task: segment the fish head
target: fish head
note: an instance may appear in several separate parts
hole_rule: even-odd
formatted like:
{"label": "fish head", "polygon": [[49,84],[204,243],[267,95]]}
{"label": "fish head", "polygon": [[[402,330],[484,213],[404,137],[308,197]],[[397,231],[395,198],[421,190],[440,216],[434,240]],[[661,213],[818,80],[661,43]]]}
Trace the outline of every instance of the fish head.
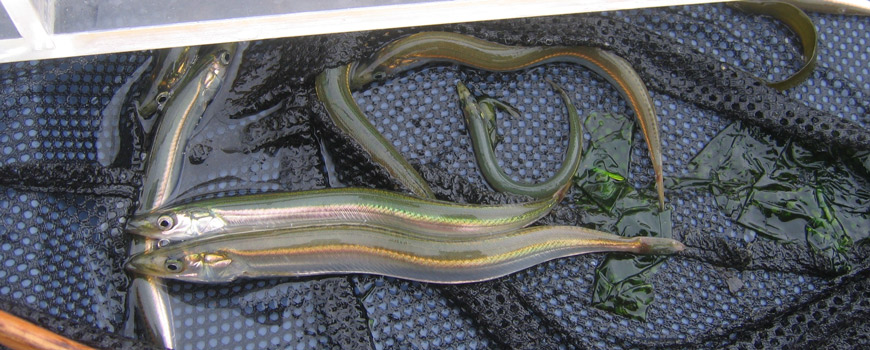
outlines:
{"label": "fish head", "polygon": [[354,63],[351,69],[349,80],[350,88],[355,90],[363,87],[375,81],[380,82],[384,81],[388,78],[401,72],[403,64],[406,68],[413,63],[408,60],[401,61],[392,59],[380,60],[376,58],[365,60]]}
{"label": "fish head", "polygon": [[381,82],[400,73],[419,67],[427,63],[428,59],[419,58],[411,55],[406,56],[380,55],[376,55],[368,59],[361,60],[352,64],[349,75],[349,88],[356,90],[362,88],[371,83],[376,81]]}
{"label": "fish head", "polygon": [[375,81],[384,81],[387,75],[382,69],[379,69],[377,65],[367,61],[353,63],[349,79],[350,89],[359,89]]}
{"label": "fish head", "polygon": [[380,81],[404,72],[418,68],[430,63],[445,62],[452,62],[456,61],[453,57],[459,54],[454,51],[463,51],[461,43],[457,43],[456,35],[451,33],[437,32],[420,32],[403,37],[386,44],[372,55],[353,64],[350,74],[350,89],[358,89],[374,81]]}
{"label": "fish head", "polygon": [[134,216],[128,223],[126,228],[129,233],[135,234],[145,237],[163,241],[179,241],[211,234],[223,228],[226,224],[220,217],[208,209],[199,207],[192,207],[181,209],[159,210]]}
{"label": "fish head", "polygon": [[471,118],[486,118],[486,113],[482,109],[481,103],[480,105],[477,99],[466,85],[460,81],[457,81],[456,88],[462,110],[467,122],[471,122]]}
{"label": "fish head", "polygon": [[232,259],[228,253],[218,251],[212,252],[185,252],[184,250],[168,247],[140,254],[131,258],[126,265],[126,269],[133,273],[167,279],[174,279],[192,282],[213,283],[228,282],[233,280],[238,275]]}

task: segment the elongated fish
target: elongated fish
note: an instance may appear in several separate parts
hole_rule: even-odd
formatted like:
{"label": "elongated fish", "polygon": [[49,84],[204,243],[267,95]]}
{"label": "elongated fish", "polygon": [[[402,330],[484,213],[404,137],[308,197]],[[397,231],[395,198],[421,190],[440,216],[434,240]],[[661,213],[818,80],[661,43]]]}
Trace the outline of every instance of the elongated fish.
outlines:
{"label": "elongated fish", "polygon": [[574,226],[537,226],[495,235],[485,236],[471,241],[417,236],[369,226],[321,226],[222,236],[179,243],[133,257],[125,267],[132,272],[164,278],[203,283],[225,283],[241,278],[292,277],[331,274],[361,273],[382,275],[417,281],[450,284],[475,282],[493,279],[557,258],[594,252],[624,252],[638,254],[672,254],[683,250],[683,244],[671,239],[652,237],[638,237],[628,238]]}
{"label": "elongated fish", "polygon": [[561,95],[568,110],[568,121],[570,125],[570,132],[568,136],[568,146],[562,166],[551,178],[539,183],[524,183],[515,181],[508,176],[498,164],[493,143],[493,128],[492,124],[495,120],[495,112],[493,104],[500,106],[501,102],[486,98],[478,102],[465,85],[460,82],[456,84],[456,90],[459,94],[459,98],[474,150],[474,155],[481,172],[488,183],[497,190],[539,198],[550,197],[573,179],[580,164],[580,157],[583,150],[583,131],[577,111],[566,92],[556,84],[549,82]]}
{"label": "elongated fish", "polygon": [[508,231],[527,226],[545,215],[560,201],[572,183],[566,182],[560,191],[547,199],[522,204],[488,205],[460,204],[437,200],[423,199],[394,192],[363,188],[345,188],[283,193],[272,193],[209,199],[134,216],[128,224],[127,229],[130,233],[167,241],[176,241],[215,235],[230,234],[317,225],[364,224],[385,227],[415,233],[458,238],[484,235]]}
{"label": "elongated fish", "polygon": [[316,77],[316,91],[318,98],[325,106],[331,119],[342,131],[350,136],[366,150],[375,162],[381,165],[394,178],[413,194],[425,198],[435,198],[434,194],[429,186],[421,176],[388,140],[387,141],[368,120],[353,98],[349,85],[349,76],[350,64],[342,67],[327,69]]}
{"label": "elongated fish", "polygon": [[139,212],[146,211],[165,205],[172,195],[177,184],[183,158],[183,153],[189,138],[207,106],[219,87],[226,73],[226,68],[237,44],[218,45],[214,51],[197,60],[195,65],[185,81],[180,83],[178,90],[167,103],[166,111],[162,117],[157,128],[151,150],[148,157],[140,200]]}
{"label": "elongated fish", "polygon": [[544,198],[552,196],[573,179],[581,162],[582,144],[582,125],[576,110],[567,93],[554,83],[549,82],[561,95],[567,108],[570,127],[568,147],[562,165],[551,178],[539,183],[526,183],[514,181],[503,170],[499,165],[494,150],[493,139],[495,115],[494,106],[502,103],[491,99],[483,99],[478,102],[465,85],[459,82],[457,88],[463,112],[470,135],[477,163],[484,177],[491,186],[499,191],[530,196],[536,198]]}
{"label": "elongated fish", "polygon": [[864,0],[780,0],[806,10],[825,13],[852,15],[870,16],[870,1]]}
{"label": "elongated fish", "polygon": [[728,4],[744,12],[771,16],[787,25],[800,39],[804,61],[804,65],[795,73],[781,81],[768,81],[764,79],[757,78],[767,85],[781,91],[792,88],[802,83],[812,75],[816,65],[818,50],[818,34],[814,23],[801,9],[790,3],[776,1],[770,2],[748,1],[736,1]]}
{"label": "elongated fish", "polygon": [[660,207],[664,206],[664,194],[660,130],[653,102],[644,83],[628,62],[613,53],[593,47],[528,47],[503,45],[460,34],[445,32],[420,32],[391,42],[368,59],[353,64],[349,73],[347,90],[357,89],[377,80],[382,80],[408,70],[432,63],[449,63],[496,72],[516,71],[550,63],[573,63],[589,68],[612,84],[628,102],[638,120],[648,147],[654,171]]}

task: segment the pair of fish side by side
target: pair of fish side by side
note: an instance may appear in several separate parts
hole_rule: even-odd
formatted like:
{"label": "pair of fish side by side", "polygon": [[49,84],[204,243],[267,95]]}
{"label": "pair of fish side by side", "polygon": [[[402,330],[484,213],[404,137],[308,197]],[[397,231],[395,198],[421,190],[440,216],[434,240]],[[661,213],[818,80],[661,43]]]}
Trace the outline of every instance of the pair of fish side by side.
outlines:
{"label": "pair of fish side by side", "polygon": [[131,272],[157,277],[204,283],[224,283],[240,278],[256,278],[351,273],[368,273],[434,283],[467,283],[497,278],[556,258],[594,252],[616,251],[639,254],[673,254],[683,249],[683,245],[673,239],[650,237],[623,237],[581,227],[565,226],[528,226],[548,213],[560,201],[571,186],[570,182],[550,198],[515,204],[493,205],[462,204],[421,198],[388,191],[359,188],[331,189],[286,193],[273,193],[210,199],[135,216],[128,225],[128,232],[170,243],[157,249],[133,257],[126,266]]}

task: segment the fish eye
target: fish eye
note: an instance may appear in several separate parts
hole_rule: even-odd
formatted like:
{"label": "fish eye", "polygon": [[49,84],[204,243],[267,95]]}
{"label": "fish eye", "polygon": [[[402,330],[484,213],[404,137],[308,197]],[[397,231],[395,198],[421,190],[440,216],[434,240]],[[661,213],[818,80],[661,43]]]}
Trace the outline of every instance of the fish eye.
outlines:
{"label": "fish eye", "polygon": [[380,81],[380,80],[384,80],[386,77],[386,73],[381,71],[377,72],[376,72],[372,74],[373,79]]}
{"label": "fish eye", "polygon": [[169,99],[169,92],[164,91],[158,94],[155,99],[159,107],[163,107],[165,104]]}
{"label": "fish eye", "polygon": [[158,216],[156,223],[157,226],[160,230],[165,231],[171,229],[175,226],[175,219],[173,216],[169,215],[163,215],[159,217]]}
{"label": "fish eye", "polygon": [[183,270],[183,266],[181,262],[179,260],[175,259],[167,259],[164,265],[166,269],[167,270],[171,272],[179,272]]}
{"label": "fish eye", "polygon": [[223,65],[229,64],[230,60],[230,56],[228,52],[224,51],[220,53],[219,56],[220,63],[225,64]]}

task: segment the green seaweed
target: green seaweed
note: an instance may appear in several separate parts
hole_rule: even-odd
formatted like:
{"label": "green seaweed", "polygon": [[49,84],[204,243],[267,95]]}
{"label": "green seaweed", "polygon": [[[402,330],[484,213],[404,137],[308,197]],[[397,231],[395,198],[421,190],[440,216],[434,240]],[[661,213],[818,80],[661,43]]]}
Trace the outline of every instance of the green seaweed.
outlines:
{"label": "green seaweed", "polygon": [[689,164],[690,177],[680,179],[668,188],[672,190],[687,186],[699,186],[709,187],[719,208],[728,216],[735,215],[739,210],[752,189],[752,185],[764,174],[772,172],[775,162],[779,157],[783,147],[777,140],[768,135],[743,128],[738,122],[729,126],[718,134]]}
{"label": "green seaweed", "polygon": [[[639,191],[624,180],[628,177],[634,124],[627,117],[592,113],[585,119],[584,128],[591,136],[588,147],[584,148],[583,159],[574,182],[584,193],[577,203],[578,207],[588,213],[587,223],[597,229],[626,236],[648,236],[671,237],[670,211],[659,211],[654,189]],[[636,256],[624,254],[608,254],[596,270],[592,302],[595,307],[635,319],[645,320],[647,309],[654,299],[654,288],[648,280],[666,258],[655,256]]]}
{"label": "green seaweed", "polygon": [[[756,232],[760,238],[798,247],[804,246],[821,258],[828,259],[838,274],[850,271],[849,253],[853,245],[867,242],[870,235],[870,152],[833,154],[829,152],[813,151],[789,140],[780,139],[738,122],[725,128],[689,163],[689,176],[667,180],[669,191],[691,188],[707,189],[711,192],[719,209],[739,224]],[[625,117],[591,113],[583,124],[591,137],[575,180],[583,194],[578,201],[578,208],[587,212],[587,223],[598,229],[626,236],[642,235],[672,237],[670,211],[658,211],[650,189],[636,189],[625,181],[629,171],[633,131],[633,124]],[[647,281],[665,258],[609,254],[596,269],[592,302],[595,307],[640,320],[645,318],[647,308],[654,299],[654,287]]]}
{"label": "green seaweed", "polygon": [[852,269],[847,256],[854,243],[864,240],[870,235],[870,217],[868,211],[870,192],[867,187],[867,154],[845,155],[809,150],[797,143],[779,140],[738,123],[734,123],[717,135],[690,163],[690,176],[676,180],[671,188],[706,187],[713,192],[718,208],[742,225],[755,231],[760,237],[788,244],[805,244],[816,254],[830,260],[837,272],[844,273]]}

